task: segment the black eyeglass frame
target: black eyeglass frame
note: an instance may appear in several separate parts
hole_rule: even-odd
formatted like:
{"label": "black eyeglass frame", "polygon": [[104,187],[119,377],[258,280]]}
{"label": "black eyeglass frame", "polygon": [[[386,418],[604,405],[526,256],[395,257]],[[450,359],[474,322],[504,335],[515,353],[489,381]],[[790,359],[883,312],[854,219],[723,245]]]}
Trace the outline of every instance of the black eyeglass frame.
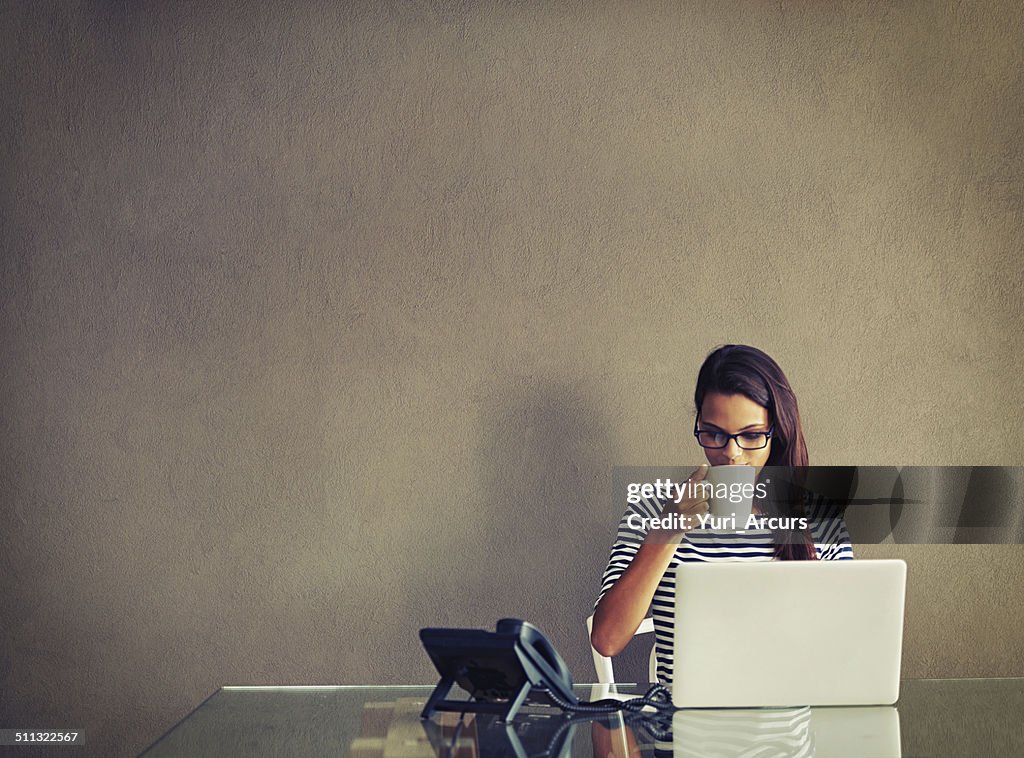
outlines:
{"label": "black eyeglass frame", "polygon": [[[744,450],[760,450],[766,448],[770,439],[773,437],[774,429],[774,423],[767,432],[752,432],[748,431],[730,435],[720,431],[700,430],[698,428],[699,419],[695,419],[693,434],[701,447],[707,449],[722,449],[728,446],[730,440],[736,440],[737,446]],[[748,434],[765,434],[765,444],[758,447],[751,448],[742,446],[739,441],[739,437]],[[726,438],[724,443],[719,446],[708,446],[701,444],[699,434],[704,433],[723,435]]]}

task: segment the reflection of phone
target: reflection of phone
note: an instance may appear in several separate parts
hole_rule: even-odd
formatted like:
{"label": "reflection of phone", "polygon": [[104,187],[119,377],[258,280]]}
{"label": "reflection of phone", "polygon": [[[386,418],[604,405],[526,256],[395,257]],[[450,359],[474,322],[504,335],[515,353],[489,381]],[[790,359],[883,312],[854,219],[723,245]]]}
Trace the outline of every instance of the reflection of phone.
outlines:
{"label": "reflection of phone", "polygon": [[[515,619],[501,619],[493,632],[475,629],[446,629],[428,628],[420,630],[420,638],[429,656],[442,677],[422,712],[423,718],[429,718],[434,711],[456,711],[498,713],[506,720],[512,719],[535,688],[548,702],[559,706],[563,703],[574,705],[579,702],[572,690],[573,682],[567,667],[541,632],[528,622]],[[455,683],[470,694],[471,701],[450,701],[445,699]]]}
{"label": "reflection of phone", "polygon": [[430,755],[463,758],[553,758],[572,758],[572,750],[577,724],[571,716],[552,717],[544,716],[523,717],[508,722],[499,715],[477,713],[460,716],[451,713],[452,718],[437,717],[419,721],[433,750]]}

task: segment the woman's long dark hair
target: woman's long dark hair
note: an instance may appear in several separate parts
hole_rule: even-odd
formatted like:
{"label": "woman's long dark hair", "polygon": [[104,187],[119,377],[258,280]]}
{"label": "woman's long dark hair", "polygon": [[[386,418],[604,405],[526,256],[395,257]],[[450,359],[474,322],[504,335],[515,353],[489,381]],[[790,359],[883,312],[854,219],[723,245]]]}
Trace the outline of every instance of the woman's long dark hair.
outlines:
{"label": "woman's long dark hair", "polygon": [[[694,397],[696,412],[699,418],[705,396],[710,393],[729,395],[740,394],[767,409],[773,432],[767,466],[791,467],[799,473],[810,463],[802,429],[796,397],[783,371],[771,357],[754,347],[743,345],[724,345],[712,351],[705,360],[698,374]],[[793,530],[774,531],[776,557],[783,560],[813,560],[818,556],[811,535],[805,530],[802,541],[793,541]],[[791,502],[786,510],[796,516],[804,515],[802,502]]]}

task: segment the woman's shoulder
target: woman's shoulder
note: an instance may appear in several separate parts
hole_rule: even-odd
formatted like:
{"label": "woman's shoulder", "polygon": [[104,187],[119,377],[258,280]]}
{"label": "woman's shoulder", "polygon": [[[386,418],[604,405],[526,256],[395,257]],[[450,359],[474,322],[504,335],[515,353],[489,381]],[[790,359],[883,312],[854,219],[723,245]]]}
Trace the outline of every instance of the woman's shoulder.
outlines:
{"label": "woman's shoulder", "polygon": [[843,518],[845,511],[845,506],[841,503],[815,492],[807,490],[804,494],[803,503],[805,512],[808,518],[812,520],[837,519]]}
{"label": "woman's shoulder", "polygon": [[664,506],[658,499],[641,497],[627,502],[627,506],[621,517],[617,528],[616,539],[617,544],[623,543],[635,545],[642,542],[651,528],[651,521],[660,516]]}

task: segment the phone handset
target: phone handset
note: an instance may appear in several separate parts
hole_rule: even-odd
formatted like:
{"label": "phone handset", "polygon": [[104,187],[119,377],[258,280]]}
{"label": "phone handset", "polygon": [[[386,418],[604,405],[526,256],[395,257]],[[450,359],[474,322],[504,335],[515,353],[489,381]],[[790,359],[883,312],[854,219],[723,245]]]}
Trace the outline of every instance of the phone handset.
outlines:
{"label": "phone handset", "polygon": [[519,619],[507,618],[497,621],[496,633],[513,635],[517,637],[517,648],[521,655],[541,673],[546,684],[556,695],[572,703],[578,702],[573,690],[573,682],[571,674],[567,666],[548,640],[539,629],[528,622]]}

